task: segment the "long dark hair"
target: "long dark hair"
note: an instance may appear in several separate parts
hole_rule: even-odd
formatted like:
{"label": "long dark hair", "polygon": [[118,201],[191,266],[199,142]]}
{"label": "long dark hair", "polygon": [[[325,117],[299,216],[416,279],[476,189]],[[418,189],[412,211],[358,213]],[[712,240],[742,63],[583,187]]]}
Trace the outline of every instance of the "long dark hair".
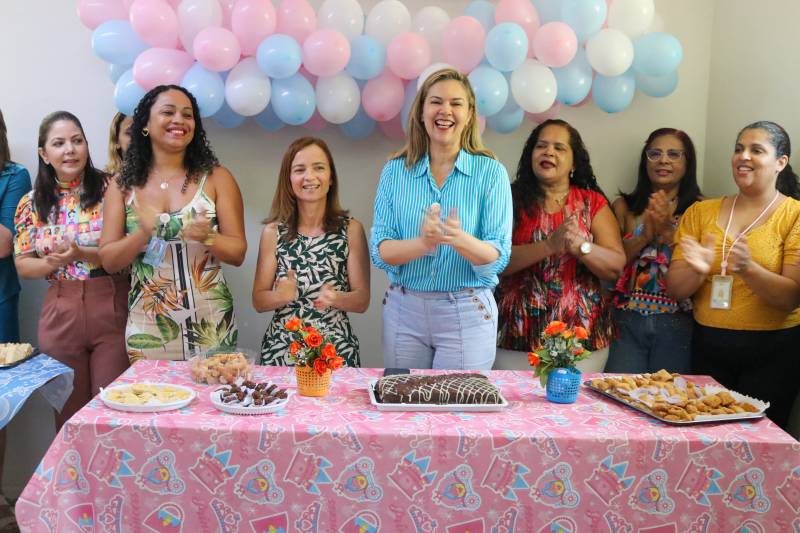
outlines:
{"label": "long dark hair", "polygon": [[153,162],[153,153],[151,141],[143,132],[149,120],[151,108],[160,94],[169,90],[177,90],[187,96],[191,103],[195,125],[194,134],[184,153],[183,164],[186,169],[188,180],[197,183],[204,174],[212,172],[219,163],[211,147],[202,124],[198,105],[193,95],[183,87],[175,85],[159,85],[144,95],[134,111],[131,129],[131,143],[128,151],[125,156],[122,169],[117,179],[120,189],[129,190],[135,187],[142,187],[146,184],[147,178]]}
{"label": "long dark hair", "polygon": [[517,167],[516,178],[511,185],[514,210],[514,219],[518,222],[522,213],[532,214],[539,201],[544,198],[544,192],[533,170],[532,157],[533,151],[541,133],[545,127],[552,125],[564,127],[569,132],[569,142],[573,155],[574,171],[570,178],[570,186],[599,192],[605,197],[604,193],[598,184],[591,165],[589,154],[578,131],[566,121],[559,119],[549,119],[536,126],[532,131],[526,141]]}
{"label": "long dark hair", "polygon": [[268,217],[262,222],[266,224],[276,222],[286,225],[287,230],[283,238],[287,241],[291,241],[297,236],[298,228],[298,211],[297,200],[291,186],[291,169],[293,161],[298,152],[312,145],[318,146],[325,154],[328,160],[330,171],[330,185],[326,198],[326,205],[323,223],[324,231],[331,232],[340,230],[349,212],[341,207],[338,196],[338,177],[333,158],[328,146],[322,139],[313,137],[302,137],[292,142],[283,157],[270,213]]}
{"label": "long dark hair", "polygon": [[[54,123],[62,120],[73,122],[81,132],[87,145],[87,158],[81,185],[80,197],[80,206],[84,209],[88,209],[98,204],[102,199],[107,179],[107,175],[93,165],[88,149],[88,143],[82,125],[77,117],[68,111],[56,111],[46,116],[40,124],[38,136],[38,147],[43,150],[45,146],[50,130]],[[57,207],[58,199],[58,189],[56,172],[52,165],[45,163],[40,154],[33,196],[33,204],[39,220],[48,221]]]}
{"label": "long dark hair", "polygon": [[[771,144],[776,148],[776,157],[780,158],[785,155],[789,159],[791,156],[791,145],[789,136],[785,129],[776,123],[769,121],[757,121],[746,126],[737,134],[737,142],[745,130],[754,129],[762,129],[767,133]],[[777,176],[776,189],[785,195],[796,199],[800,199],[800,186],[798,183],[798,177],[789,163],[783,169]]]}
{"label": "long dark hair", "polygon": [[6,162],[11,162],[10,151],[7,136],[7,130],[3,115],[0,109],[0,171],[2,170]]}
{"label": "long dark hair", "polygon": [[660,137],[670,135],[674,136],[680,140],[684,147],[684,155],[686,159],[686,170],[679,184],[675,214],[681,215],[691,205],[703,197],[697,182],[696,153],[694,145],[690,137],[684,131],[666,127],[654,130],[648,137],[642,148],[638,170],[637,185],[631,193],[618,192],[631,212],[635,215],[641,215],[646,209],[653,190],[651,181],[647,172],[647,161],[646,152],[654,141]]}

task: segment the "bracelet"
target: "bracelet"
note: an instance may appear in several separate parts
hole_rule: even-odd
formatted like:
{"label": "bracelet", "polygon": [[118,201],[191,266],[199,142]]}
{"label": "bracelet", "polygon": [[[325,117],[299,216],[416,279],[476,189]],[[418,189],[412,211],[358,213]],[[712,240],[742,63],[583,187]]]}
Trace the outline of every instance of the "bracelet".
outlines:
{"label": "bracelet", "polygon": [[212,247],[215,242],[218,233],[216,229],[212,229],[208,234],[204,240],[203,239],[202,244],[208,247]]}

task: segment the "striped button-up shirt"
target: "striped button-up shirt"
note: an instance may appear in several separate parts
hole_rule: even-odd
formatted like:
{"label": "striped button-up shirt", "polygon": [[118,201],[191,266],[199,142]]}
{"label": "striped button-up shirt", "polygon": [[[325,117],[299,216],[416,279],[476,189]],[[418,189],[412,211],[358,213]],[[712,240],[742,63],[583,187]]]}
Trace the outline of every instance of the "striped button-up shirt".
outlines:
{"label": "striped button-up shirt", "polygon": [[[506,266],[510,258],[513,214],[510,185],[506,169],[497,161],[489,157],[471,154],[461,149],[457,157],[452,171],[440,189],[437,185],[431,171],[427,154],[409,169],[402,158],[391,159],[385,166],[381,175],[374,206],[374,216],[370,244],[371,257],[374,264],[387,272],[391,283],[401,285],[412,290],[444,292],[470,288],[492,288],[498,284],[498,275]],[[425,211],[434,203],[440,204],[442,216],[446,217],[455,207],[463,230],[498,249],[499,256],[493,263],[474,266],[450,246],[440,244],[433,253],[418,258],[403,265],[390,265],[383,261],[379,252],[379,244],[386,240],[404,240],[418,238]]]}

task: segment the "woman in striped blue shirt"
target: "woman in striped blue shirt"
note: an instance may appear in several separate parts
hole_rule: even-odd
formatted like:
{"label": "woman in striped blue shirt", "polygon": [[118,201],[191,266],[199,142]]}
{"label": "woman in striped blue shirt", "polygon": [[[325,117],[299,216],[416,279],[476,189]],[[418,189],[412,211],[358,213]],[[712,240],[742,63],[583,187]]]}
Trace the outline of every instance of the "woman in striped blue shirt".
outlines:
{"label": "woman in striped blue shirt", "polygon": [[370,248],[373,264],[387,271],[390,283],[383,307],[383,340],[384,362],[387,367],[464,369],[490,369],[496,356],[497,307],[492,292],[510,256],[512,219],[510,184],[506,170],[483,145],[479,133],[474,94],[467,78],[456,70],[444,69],[430,75],[418,93],[411,108],[406,145],[388,161],[382,172],[376,196]]}

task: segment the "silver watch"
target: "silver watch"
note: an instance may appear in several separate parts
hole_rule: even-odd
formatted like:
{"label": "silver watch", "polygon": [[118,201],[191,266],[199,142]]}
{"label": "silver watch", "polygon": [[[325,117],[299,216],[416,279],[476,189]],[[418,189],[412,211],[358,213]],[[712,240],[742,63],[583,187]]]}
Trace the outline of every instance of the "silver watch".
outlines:
{"label": "silver watch", "polygon": [[579,249],[582,255],[586,255],[590,253],[592,250],[592,243],[588,241],[582,242]]}

